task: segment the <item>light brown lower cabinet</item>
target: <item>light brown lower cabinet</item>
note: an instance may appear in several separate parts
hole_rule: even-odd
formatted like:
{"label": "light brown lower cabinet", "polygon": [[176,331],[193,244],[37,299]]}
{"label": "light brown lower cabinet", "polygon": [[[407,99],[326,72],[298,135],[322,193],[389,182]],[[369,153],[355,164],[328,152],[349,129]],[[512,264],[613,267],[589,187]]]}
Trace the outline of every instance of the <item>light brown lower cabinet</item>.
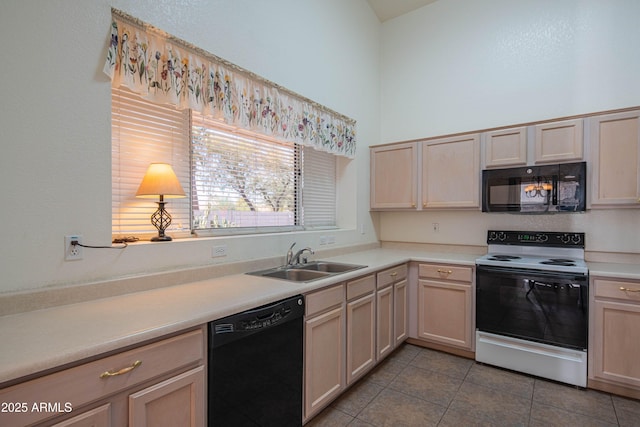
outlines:
{"label": "light brown lower cabinet", "polygon": [[[397,339],[400,334],[406,336],[406,327],[407,323],[406,312],[406,300],[401,300],[395,301],[394,297],[397,293],[400,297],[406,297],[406,291],[403,293],[403,284],[406,284],[407,272],[408,269],[406,264],[402,264],[382,271],[376,274],[376,310],[377,342],[376,346],[377,354],[377,358],[380,360],[390,354],[399,342],[405,338]],[[396,314],[396,305],[398,309]]]}
{"label": "light brown lower cabinet", "polygon": [[393,350],[397,344],[407,338],[407,265],[403,264],[392,268],[351,280],[341,284],[309,293],[306,297],[305,327],[304,422],[308,421],[337,397],[351,384],[370,370]]}
{"label": "light brown lower cabinet", "polygon": [[472,277],[472,267],[435,264],[419,264],[418,294],[418,338],[470,351],[474,349],[473,331],[474,327],[474,313]]}
{"label": "light brown lower cabinet", "polygon": [[378,289],[376,293],[376,313],[377,335],[377,342],[376,346],[378,359],[382,359],[388,355],[394,349],[395,343],[393,324],[393,286],[387,285],[381,289]]}
{"label": "light brown lower cabinet", "polygon": [[64,421],[54,424],[53,427],[108,427],[112,426],[111,419],[111,403],[106,404],[94,409],[85,411],[81,414]]}
{"label": "light brown lower cabinet", "polygon": [[347,384],[351,384],[373,367],[376,361],[375,340],[376,323],[375,298],[375,275],[370,275],[346,283],[347,301],[346,309],[347,365]]}
{"label": "light brown lower cabinet", "polygon": [[205,410],[204,377],[204,367],[200,366],[135,393],[129,395],[129,426],[177,426],[194,427],[204,425],[203,414]]}
{"label": "light brown lower cabinet", "polygon": [[406,278],[393,284],[394,294],[394,333],[395,345],[396,347],[408,337],[408,281]]}
{"label": "light brown lower cabinet", "polygon": [[344,284],[332,287],[308,294],[306,298],[305,331],[304,418],[307,419],[319,411],[341,393],[345,386],[345,305]]}
{"label": "light brown lower cabinet", "polygon": [[635,398],[640,398],[640,333],[640,281],[623,280],[619,279],[602,277],[592,277],[590,289],[592,294],[590,299],[591,305],[591,318],[588,356],[589,360],[588,386],[594,388]]}
{"label": "light brown lower cabinet", "polygon": [[20,411],[0,412],[0,425],[5,426],[35,425],[64,427],[95,426],[182,426],[197,427],[204,426],[206,418],[205,371],[205,332],[203,327],[195,330],[23,382],[0,390],[0,402],[10,402],[23,404]]}

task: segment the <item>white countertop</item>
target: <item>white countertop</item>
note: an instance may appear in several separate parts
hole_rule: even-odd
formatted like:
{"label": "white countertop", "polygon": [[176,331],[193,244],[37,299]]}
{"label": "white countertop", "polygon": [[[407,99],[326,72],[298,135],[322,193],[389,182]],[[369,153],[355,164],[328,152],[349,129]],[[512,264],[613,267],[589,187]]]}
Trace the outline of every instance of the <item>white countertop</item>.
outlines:
{"label": "white countertop", "polygon": [[[474,266],[477,254],[437,253],[389,249],[374,249],[326,259],[346,263],[366,265],[366,268],[306,283],[299,283],[241,274],[229,275],[196,282],[80,303],[61,306],[0,317],[0,384],[40,372],[201,325],[219,318],[301,293],[305,293],[408,261],[453,263]],[[590,274],[640,280],[640,265],[601,263],[589,263]]]}
{"label": "white countertop", "polygon": [[241,274],[224,276],[202,281],[85,302],[0,317],[0,384],[19,378],[156,338],[203,324],[216,319],[288,297],[337,283],[411,260],[431,262],[444,262],[473,265],[477,255],[448,253],[440,254],[384,249],[377,249],[345,255],[332,259],[339,262],[366,265],[366,268],[306,283],[299,283]]}
{"label": "white countertop", "polygon": [[603,262],[588,262],[589,272],[589,276],[603,276],[622,279],[636,280],[640,280],[640,264],[607,263]]}

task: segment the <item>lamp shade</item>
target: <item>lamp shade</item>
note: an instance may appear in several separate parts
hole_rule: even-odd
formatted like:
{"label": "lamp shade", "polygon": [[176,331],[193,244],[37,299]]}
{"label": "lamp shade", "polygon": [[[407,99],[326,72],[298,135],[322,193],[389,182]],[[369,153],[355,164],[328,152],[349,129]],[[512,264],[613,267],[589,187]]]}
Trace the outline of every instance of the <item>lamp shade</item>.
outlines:
{"label": "lamp shade", "polygon": [[152,163],[148,168],[136,193],[136,197],[145,198],[156,198],[159,196],[163,196],[167,198],[180,198],[185,197],[184,191],[178,179],[171,166],[165,163]]}

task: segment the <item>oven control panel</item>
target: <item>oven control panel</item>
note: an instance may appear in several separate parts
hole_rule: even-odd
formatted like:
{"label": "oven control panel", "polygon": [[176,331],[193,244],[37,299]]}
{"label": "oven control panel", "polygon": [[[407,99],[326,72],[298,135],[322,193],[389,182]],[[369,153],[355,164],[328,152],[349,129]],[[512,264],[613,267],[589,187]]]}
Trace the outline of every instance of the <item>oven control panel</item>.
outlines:
{"label": "oven control panel", "polygon": [[487,244],[524,245],[568,247],[585,248],[585,233],[567,232],[538,232],[516,231],[510,231],[488,230]]}

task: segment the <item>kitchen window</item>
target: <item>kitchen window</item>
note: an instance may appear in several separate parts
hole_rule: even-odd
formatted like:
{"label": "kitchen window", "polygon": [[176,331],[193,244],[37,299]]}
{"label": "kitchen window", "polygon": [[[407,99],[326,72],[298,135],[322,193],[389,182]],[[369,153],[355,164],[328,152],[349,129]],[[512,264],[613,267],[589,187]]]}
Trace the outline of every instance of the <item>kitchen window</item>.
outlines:
{"label": "kitchen window", "polygon": [[168,232],[175,238],[193,235],[241,234],[330,227],[336,227],[336,155],[230,126],[192,110],[179,110],[172,106],[150,102],[124,88],[112,88],[112,233],[114,237],[133,236],[145,237],[156,233],[148,218],[157,207],[153,201],[135,198],[135,193],[149,162],[170,162],[181,182],[187,196],[183,199],[171,199],[166,207],[174,218]]}

